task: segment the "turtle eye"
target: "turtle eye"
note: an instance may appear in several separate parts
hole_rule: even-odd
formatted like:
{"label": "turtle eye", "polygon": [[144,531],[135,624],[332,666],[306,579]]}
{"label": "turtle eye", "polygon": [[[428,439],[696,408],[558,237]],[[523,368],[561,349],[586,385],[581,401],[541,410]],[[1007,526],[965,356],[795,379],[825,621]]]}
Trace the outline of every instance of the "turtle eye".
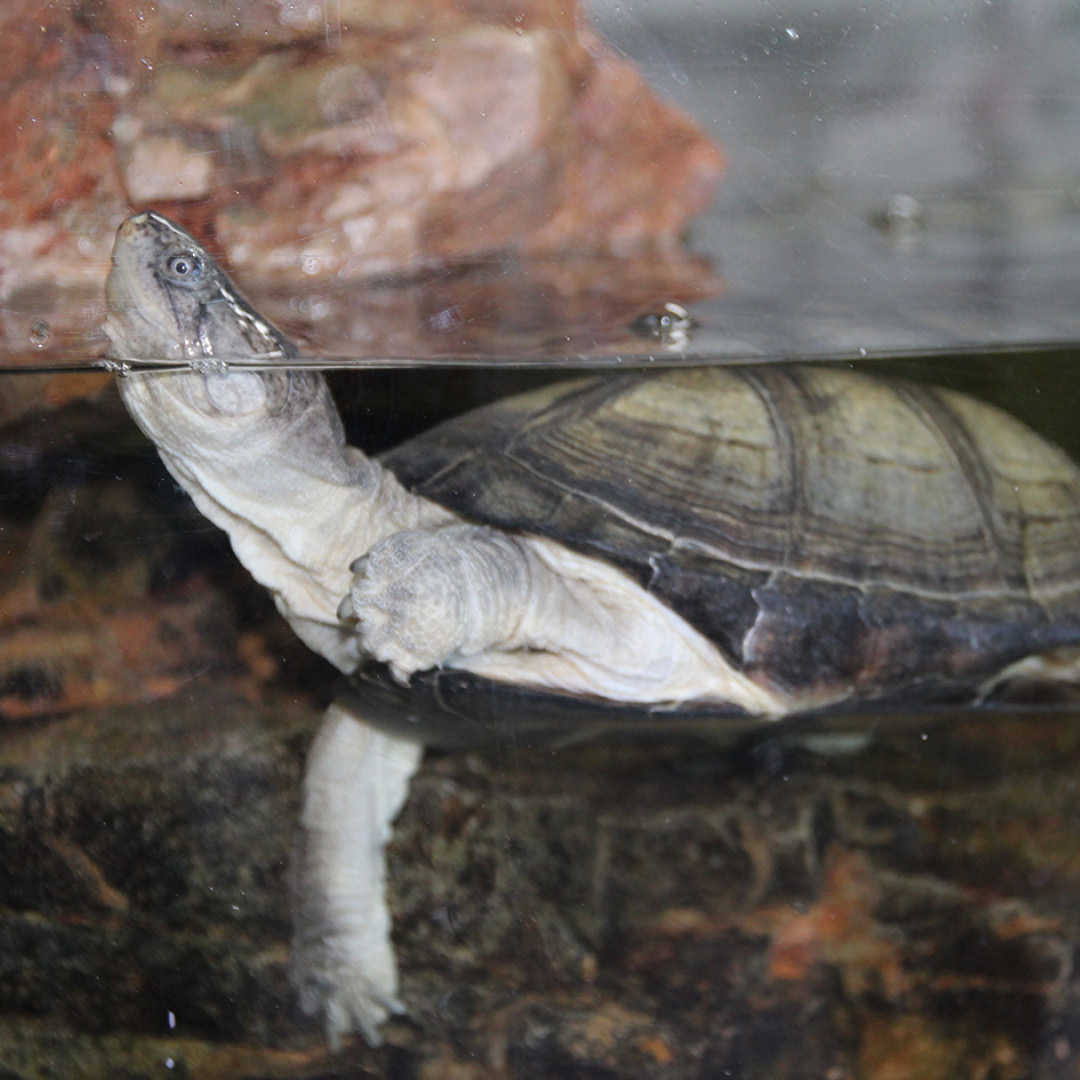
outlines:
{"label": "turtle eye", "polygon": [[203,264],[201,258],[193,252],[180,252],[171,255],[166,259],[164,268],[167,276],[175,282],[186,284],[195,282],[202,276]]}

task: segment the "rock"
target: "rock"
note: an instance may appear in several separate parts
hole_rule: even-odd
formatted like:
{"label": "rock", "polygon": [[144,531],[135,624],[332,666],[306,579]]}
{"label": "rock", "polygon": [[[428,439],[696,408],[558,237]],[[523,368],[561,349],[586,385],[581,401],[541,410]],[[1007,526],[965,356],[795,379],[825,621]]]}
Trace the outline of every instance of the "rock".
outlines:
{"label": "rock", "polygon": [[[627,329],[630,320],[668,301],[688,302],[719,289],[705,261],[684,255],[677,241],[688,221],[708,203],[722,168],[721,155],[688,118],[656,99],[639,75],[588,29],[577,6],[539,0],[509,7],[494,0],[410,0],[387,9],[361,2],[140,4],[127,0],[89,0],[45,9],[29,0],[14,0],[0,11],[0,29],[13,47],[0,102],[0,146],[8,166],[0,183],[0,335],[9,365],[84,363],[104,348],[102,288],[115,228],[133,208],[149,203],[172,214],[222,252],[259,305],[326,356],[423,356],[643,348]],[[102,379],[53,375],[0,388],[0,425],[72,397],[98,394]],[[358,291],[356,280],[382,277]]]}
{"label": "rock", "polygon": [[[180,1075],[235,1076],[243,1061],[269,1071],[275,1049],[305,1033],[294,1014],[290,1019],[285,969],[288,916],[286,885],[287,852],[300,768],[299,741],[314,713],[286,706],[256,714],[236,702],[211,696],[161,706],[81,715],[17,737],[0,750],[0,1005],[0,1061],[18,1076],[40,1076],[46,1065],[69,1077],[114,1077],[122,1067],[162,1070],[168,1057],[180,1062]],[[243,805],[243,814],[222,812]]]}
{"label": "rock", "polygon": [[287,866],[302,762],[317,710],[286,701],[254,707],[203,681],[172,702],[87,713],[0,736],[0,1062],[16,1077],[158,1075],[167,1057],[179,1075],[241,1080],[342,1075],[469,1078],[577,1076],[669,1080],[726,1074],[810,1077],[1075,1077],[1080,987],[1072,959],[1078,937],[1076,809],[1077,729],[1059,717],[987,716],[889,733],[858,756],[824,760],[797,750],[733,755],[698,744],[430,756],[414,783],[390,850],[390,889],[408,1018],[387,1024],[379,1051],[354,1043],[335,1059],[294,1005],[284,976],[288,935]]}
{"label": "rock", "polygon": [[6,299],[49,281],[72,287],[103,280],[113,230],[134,205],[153,203],[220,247],[233,267],[250,275],[359,277],[406,274],[502,252],[613,252],[674,247],[687,221],[707,205],[722,168],[721,155],[686,117],[656,99],[637,72],[587,28],[577,5],[534,0],[523,3],[410,0],[385,11],[363,2],[143,5],[127,0],[93,0],[43,11],[40,4],[16,0],[0,16],[6,40],[17,42],[0,106],[0,144],[9,167],[0,188],[0,289]]}
{"label": "rock", "polygon": [[7,429],[0,445],[0,726],[30,722],[91,707],[155,700],[177,693],[196,675],[209,676],[241,697],[257,700],[294,656],[303,670],[307,652],[281,630],[282,642],[269,640],[252,620],[265,620],[271,601],[239,571],[222,536],[209,529],[161,471],[156,458],[133,433],[112,389],[97,403],[74,402],[53,415],[29,415]]}

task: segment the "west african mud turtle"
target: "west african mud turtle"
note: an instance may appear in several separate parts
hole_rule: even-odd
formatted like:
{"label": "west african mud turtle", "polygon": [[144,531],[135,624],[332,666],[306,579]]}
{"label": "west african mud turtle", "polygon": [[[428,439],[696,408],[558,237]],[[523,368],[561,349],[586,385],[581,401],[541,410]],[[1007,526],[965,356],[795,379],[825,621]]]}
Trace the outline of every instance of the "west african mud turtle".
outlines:
{"label": "west african mud turtle", "polygon": [[[235,551],[304,641],[347,673],[373,656],[402,684],[428,670],[459,670],[498,686],[639,708],[655,723],[706,702],[768,718],[831,703],[884,697],[975,699],[1014,665],[1080,639],[1080,472],[1068,458],[1008,415],[956,393],[817,367],[677,370],[574,380],[490,405],[440,426],[373,462],[345,443],[341,421],[322,375],[288,368],[296,348],[240,298],[212,258],[187,232],[149,211],[120,228],[107,290],[112,357],[193,361],[197,370],[130,374],[118,381],[128,409],[202,512],[229,533]],[[382,876],[382,846],[418,758],[414,741],[371,728],[337,705],[314,749],[307,781],[295,971],[307,1007],[324,1010],[332,1039],[358,1025],[369,1038],[398,1003]],[[216,369],[213,362],[247,358],[281,361],[268,370]]]}

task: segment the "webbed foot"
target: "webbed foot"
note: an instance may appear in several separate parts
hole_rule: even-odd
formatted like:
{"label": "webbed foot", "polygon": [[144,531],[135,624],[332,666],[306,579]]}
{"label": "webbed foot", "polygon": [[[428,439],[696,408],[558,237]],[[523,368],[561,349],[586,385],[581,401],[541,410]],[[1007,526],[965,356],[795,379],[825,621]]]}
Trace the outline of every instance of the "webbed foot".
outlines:
{"label": "webbed foot", "polygon": [[[393,991],[396,981],[396,967],[388,939],[383,943],[370,943],[363,949],[351,947],[356,944],[343,939],[334,941],[306,942],[294,941],[289,979],[297,991],[301,1008],[308,1016],[322,1016],[328,1042],[332,1050],[339,1050],[346,1036],[358,1031],[370,1046],[381,1046],[380,1025],[392,1016],[405,1014],[405,1007]],[[386,948],[380,949],[377,944],[385,944]]]}
{"label": "webbed foot", "polygon": [[404,682],[413,672],[438,666],[453,657],[475,655],[505,641],[512,634],[529,585],[525,557],[513,538],[483,526],[455,525],[432,531],[417,530],[401,531],[382,540],[350,567],[355,576],[349,593],[339,609],[339,618],[355,619],[362,649],[387,664],[395,677]]}

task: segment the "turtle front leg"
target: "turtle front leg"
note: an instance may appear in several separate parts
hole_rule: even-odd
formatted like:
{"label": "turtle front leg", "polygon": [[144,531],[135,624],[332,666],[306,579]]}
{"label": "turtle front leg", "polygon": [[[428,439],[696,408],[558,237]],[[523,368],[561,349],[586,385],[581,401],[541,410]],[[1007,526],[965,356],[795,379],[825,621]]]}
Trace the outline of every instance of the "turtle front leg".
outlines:
{"label": "turtle front leg", "polygon": [[351,566],[355,577],[338,614],[346,623],[354,620],[360,649],[386,663],[397,680],[406,682],[413,672],[446,665],[495,679],[600,696],[619,701],[672,702],[703,698],[729,702],[757,713],[780,715],[790,707],[786,699],[733,667],[717,648],[671,609],[619,569],[541,537],[505,533],[489,527],[456,523],[444,526],[395,532],[381,540]]}
{"label": "turtle front leg", "polygon": [[419,744],[373,729],[340,706],[331,705],[310,752],[303,787],[303,806],[293,865],[294,934],[290,974],[305,1013],[322,1014],[331,1048],[338,1048],[344,1036],[358,1029],[371,1046],[379,1043],[378,1027],[389,1015],[404,1011],[397,997],[397,967],[390,937],[391,921],[386,899],[385,846],[423,751]]}
{"label": "turtle front leg", "polygon": [[[535,646],[530,633],[541,592],[563,592],[528,547],[520,539],[487,527],[457,524],[434,529],[401,531],[388,536],[352,564],[353,584],[338,613],[343,620],[355,619],[362,649],[389,665],[393,675],[404,683],[412,673],[488,652]],[[558,603],[558,595],[544,601]]]}

